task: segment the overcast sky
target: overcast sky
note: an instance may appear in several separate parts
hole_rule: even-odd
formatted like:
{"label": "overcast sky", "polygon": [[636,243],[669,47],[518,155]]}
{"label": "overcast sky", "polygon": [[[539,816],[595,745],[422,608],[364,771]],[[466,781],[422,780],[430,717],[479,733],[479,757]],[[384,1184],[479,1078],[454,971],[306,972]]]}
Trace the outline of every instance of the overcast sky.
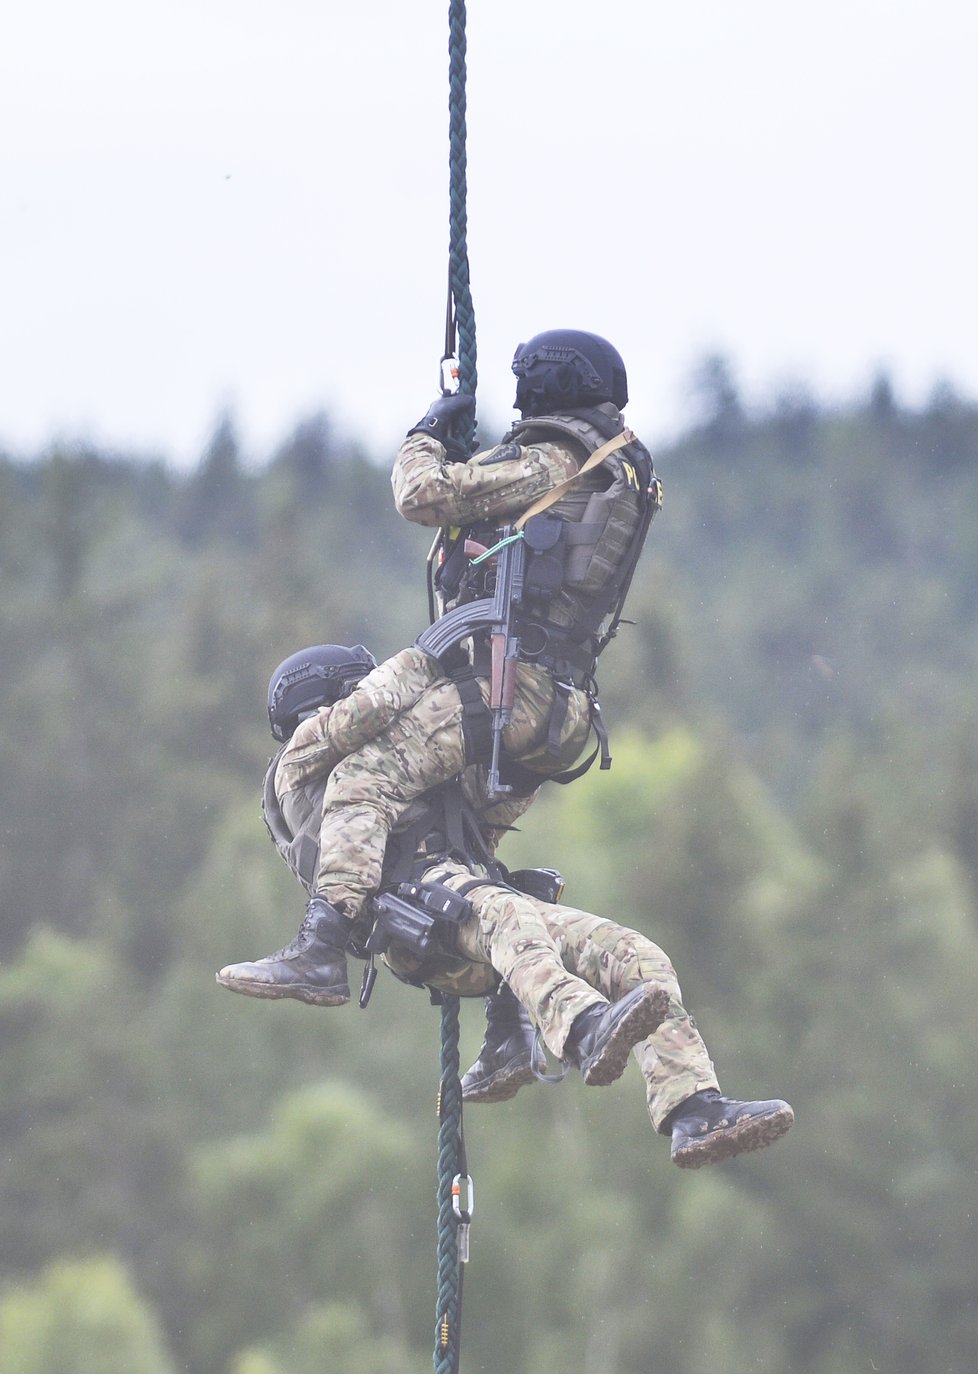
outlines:
{"label": "overcast sky", "polygon": [[[30,0],[5,16],[0,54],[0,449],[31,454],[55,439],[79,438],[195,463],[221,408],[232,409],[249,456],[263,459],[303,417],[322,407],[380,455],[423,413],[434,391],[443,336],[447,241],[447,4],[420,0],[280,0],[274,5],[242,0]],[[509,364],[515,343],[544,328],[583,327],[608,335],[629,365],[632,423],[651,443],[673,434],[690,412],[686,381],[695,358],[712,349],[731,356],[748,400],[758,404],[798,379],[828,402],[857,396],[884,366],[907,402],[922,403],[940,377],[978,396],[978,193],[976,183],[978,8],[972,0],[671,0],[469,0],[469,244],[479,343],[480,409],[508,422],[514,389]]]}

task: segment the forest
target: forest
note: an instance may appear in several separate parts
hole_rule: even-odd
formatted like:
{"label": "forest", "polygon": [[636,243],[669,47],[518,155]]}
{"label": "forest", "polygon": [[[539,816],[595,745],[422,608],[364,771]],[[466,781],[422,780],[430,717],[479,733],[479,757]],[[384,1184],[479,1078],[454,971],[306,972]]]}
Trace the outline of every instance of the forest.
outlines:
{"label": "forest", "polygon": [[[978,1362],[978,1110],[978,487],[978,406],[942,384],[920,408],[905,406],[884,374],[852,404],[828,407],[797,388],[755,409],[743,404],[729,362],[703,360],[698,421],[655,457],[665,492],[618,637],[601,662],[600,685],[615,765],[542,797],[501,850],[506,863],[560,867],[571,903],[636,926],[668,951],[728,1095],[788,1098],[797,1124],[775,1148],[693,1173],[677,1170],[649,1123],[638,1069],[597,1091],[574,1076],[465,1113],[468,1160],[478,1197],[465,1283],[462,1370],[490,1374],[973,1374]],[[232,415],[223,414],[195,470],[67,442],[27,458],[0,455],[0,759],[4,781],[0,901],[0,1374],[397,1374],[430,1368],[435,1319],[435,1189],[439,1013],[425,994],[381,974],[369,1008],[322,1009],[229,996],[213,979],[220,965],[275,950],[295,933],[305,899],[263,829],[258,791],[273,746],[264,709],[269,673],[293,650],[314,642],[365,643],[379,659],[411,642],[427,621],[423,563],[431,536],[393,511],[386,456],[368,453],[321,414],[304,417],[273,453],[245,461]],[[462,1004],[463,1069],[479,1050],[484,1008],[477,998]]]}

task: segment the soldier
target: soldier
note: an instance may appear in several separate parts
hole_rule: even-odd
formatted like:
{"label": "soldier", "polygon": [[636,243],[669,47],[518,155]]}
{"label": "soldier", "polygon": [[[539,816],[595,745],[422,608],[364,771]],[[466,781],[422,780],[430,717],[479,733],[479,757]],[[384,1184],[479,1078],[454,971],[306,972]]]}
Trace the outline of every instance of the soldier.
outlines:
{"label": "soldier", "polygon": [[[460,995],[485,995],[489,1024],[479,1059],[462,1079],[465,1102],[493,1102],[510,1098],[545,1067],[533,1038],[528,1008],[547,1047],[594,1086],[617,1080],[632,1049],[643,1073],[650,1116],[657,1131],[671,1137],[673,1162],[690,1169],[771,1143],[791,1127],[792,1110],[784,1101],[738,1102],[722,1096],[707,1049],[684,1007],[674,969],[661,948],[634,930],[543,898],[540,888],[552,877],[546,869],[510,875],[492,856],[501,829],[529,803],[518,796],[487,806],[480,771],[470,766],[457,786],[440,788],[415,802],[393,833],[385,866],[385,888],[410,874],[430,891],[464,896],[467,913],[456,928],[453,954],[418,952],[399,937],[383,941],[385,962],[403,980]],[[356,691],[349,691],[373,661],[363,647],[317,646],[287,659],[273,676],[269,692],[273,733],[292,739],[272,760],[266,775],[263,807],[267,825],[280,853],[310,893],[317,878],[320,801],[328,773],[344,746],[361,747],[367,730],[381,731],[400,704],[396,659],[367,674]],[[292,996],[319,1004],[323,995],[316,940],[301,936],[279,953],[276,976],[258,984],[267,998]],[[223,968],[217,981],[233,989],[248,965]],[[369,932],[361,922],[353,945],[364,954]],[[309,744],[309,721],[315,721],[316,746]]]}
{"label": "soldier", "polygon": [[[625,369],[619,354],[607,341],[582,331],[558,330],[539,335],[517,349],[512,368],[518,379],[515,405],[523,417],[498,446],[471,458],[467,438],[475,401],[463,395],[440,397],[411,431],[396,457],[392,480],[397,509],[410,520],[440,527],[442,556],[434,585],[444,613],[485,599],[492,586],[501,525],[533,515],[536,524],[519,603],[514,613],[515,677],[508,723],[500,735],[505,753],[497,792],[529,799],[547,776],[571,777],[593,727],[599,738],[603,767],[610,765],[594,684],[595,659],[617,628],[626,593],[660,494],[650,454],[624,427],[621,411],[628,399]],[[349,997],[344,951],[367,899],[379,886],[388,836],[412,800],[474,763],[485,765],[490,755],[489,636],[484,628],[460,633],[437,658],[416,648],[397,656],[388,687],[399,705],[385,729],[336,762],[326,784],[319,836],[319,868],[300,938],[315,941],[321,1005],[339,1005]],[[247,995],[266,996],[284,967],[278,952],[238,968],[226,985]],[[314,719],[292,740],[297,755],[321,748]],[[286,976],[285,996],[297,996]]]}

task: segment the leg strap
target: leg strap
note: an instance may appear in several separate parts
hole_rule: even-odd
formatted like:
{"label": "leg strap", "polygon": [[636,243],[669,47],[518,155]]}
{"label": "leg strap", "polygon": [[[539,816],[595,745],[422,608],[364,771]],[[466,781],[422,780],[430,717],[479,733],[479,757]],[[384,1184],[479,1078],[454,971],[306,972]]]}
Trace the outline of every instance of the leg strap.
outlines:
{"label": "leg strap", "polygon": [[561,738],[568,711],[570,694],[573,689],[572,684],[553,678],[554,697],[549,720],[546,753],[553,758],[558,758],[560,754]]}

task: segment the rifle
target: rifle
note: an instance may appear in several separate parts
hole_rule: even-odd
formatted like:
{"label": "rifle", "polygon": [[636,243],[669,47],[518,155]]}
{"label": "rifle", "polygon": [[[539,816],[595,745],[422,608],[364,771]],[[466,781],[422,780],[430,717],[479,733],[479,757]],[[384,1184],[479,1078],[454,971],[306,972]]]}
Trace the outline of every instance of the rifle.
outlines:
{"label": "rifle", "polygon": [[473,567],[492,557],[496,557],[496,575],[493,596],[465,604],[446,614],[418,636],[415,644],[438,661],[461,641],[480,631],[489,630],[491,661],[489,707],[492,714],[492,745],[487,788],[490,798],[510,792],[512,787],[502,783],[499,777],[503,731],[512,719],[520,644],[514,613],[522,602],[526,560],[525,534],[523,530],[507,525],[496,543],[471,560]]}
{"label": "rifle", "polygon": [[503,529],[501,538],[495,546],[471,561],[475,565],[496,553],[496,578],[493,600],[493,618],[490,630],[491,661],[489,707],[492,714],[492,749],[487,781],[487,791],[490,799],[512,791],[512,786],[501,783],[499,773],[503,731],[512,719],[520,647],[519,636],[514,620],[514,610],[522,604],[526,559],[525,531],[508,526]]}

